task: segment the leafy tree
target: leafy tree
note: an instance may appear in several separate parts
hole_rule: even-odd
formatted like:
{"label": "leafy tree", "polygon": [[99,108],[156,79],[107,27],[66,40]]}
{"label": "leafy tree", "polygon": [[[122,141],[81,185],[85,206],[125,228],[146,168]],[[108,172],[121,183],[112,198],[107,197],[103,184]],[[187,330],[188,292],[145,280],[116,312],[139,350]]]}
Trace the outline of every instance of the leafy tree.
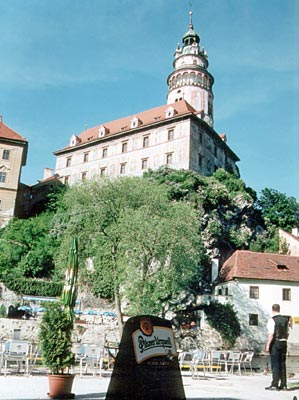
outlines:
{"label": "leafy tree", "polygon": [[227,172],[219,168],[212,177],[205,177],[191,171],[181,170],[174,170],[163,167],[156,171],[150,171],[143,176],[161,183],[166,183],[169,189],[169,196],[175,200],[184,200],[198,211],[198,223],[201,238],[205,245],[209,256],[214,257],[219,257],[225,259],[236,249],[244,249],[248,248],[256,233],[256,226],[260,223],[256,216],[256,210],[254,206],[256,198],[256,194],[253,189],[246,187],[245,183],[234,175]]}
{"label": "leafy tree", "polygon": [[257,202],[257,206],[261,213],[264,219],[267,227],[273,225],[278,228],[284,229],[290,231],[295,227],[299,227],[299,204],[294,197],[289,197],[282,193],[274,189],[265,188],[262,192]]}
{"label": "leafy tree", "polygon": [[49,234],[52,218],[52,214],[48,213],[43,213],[38,216],[27,219],[15,219],[11,221],[9,225],[0,231],[0,274],[9,274],[13,270],[15,275],[30,278],[50,277],[54,269],[53,256],[57,247],[57,242]]}
{"label": "leafy tree", "polygon": [[[66,194],[64,199],[67,212],[67,226],[62,230],[63,242],[76,232],[81,247],[80,251],[84,258],[92,257],[95,271],[93,275],[95,279],[94,288],[102,295],[114,294],[119,324],[122,325],[121,302],[126,300],[129,311],[158,313],[163,307],[163,303],[174,297],[190,283],[198,279],[199,245],[196,212],[186,205],[170,201],[165,186],[140,178],[124,178],[112,180],[105,179],[82,182],[72,187]],[[63,243],[61,249],[65,253]]]}

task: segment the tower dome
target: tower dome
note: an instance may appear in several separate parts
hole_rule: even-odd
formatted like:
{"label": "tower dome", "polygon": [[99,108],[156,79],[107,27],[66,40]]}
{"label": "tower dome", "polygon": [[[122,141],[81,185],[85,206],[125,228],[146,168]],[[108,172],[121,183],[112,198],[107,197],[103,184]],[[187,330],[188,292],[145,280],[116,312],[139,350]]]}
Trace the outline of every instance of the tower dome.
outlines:
{"label": "tower dome", "polygon": [[194,29],[192,19],[192,12],[190,11],[190,18],[188,30],[183,36],[182,41],[182,47],[178,46],[175,51],[173,64],[174,70],[168,77],[167,81],[168,87],[167,103],[170,104],[183,99],[187,101],[193,107],[200,112],[199,116],[212,127],[213,125],[213,94],[212,87],[214,82],[214,78],[208,71],[208,59],[206,51],[199,46],[200,38]]}

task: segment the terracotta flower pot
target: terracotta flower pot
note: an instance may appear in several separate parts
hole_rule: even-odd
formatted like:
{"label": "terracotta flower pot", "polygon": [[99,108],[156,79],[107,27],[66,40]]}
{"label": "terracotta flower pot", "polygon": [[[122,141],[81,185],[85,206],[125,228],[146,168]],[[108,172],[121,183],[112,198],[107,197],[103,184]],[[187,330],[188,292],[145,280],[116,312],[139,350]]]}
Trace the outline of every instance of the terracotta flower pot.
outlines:
{"label": "terracotta flower pot", "polygon": [[72,399],[76,396],[72,393],[71,393],[73,381],[75,376],[74,374],[62,374],[56,375],[50,374],[48,375],[49,381],[49,390],[48,397],[51,399]]}

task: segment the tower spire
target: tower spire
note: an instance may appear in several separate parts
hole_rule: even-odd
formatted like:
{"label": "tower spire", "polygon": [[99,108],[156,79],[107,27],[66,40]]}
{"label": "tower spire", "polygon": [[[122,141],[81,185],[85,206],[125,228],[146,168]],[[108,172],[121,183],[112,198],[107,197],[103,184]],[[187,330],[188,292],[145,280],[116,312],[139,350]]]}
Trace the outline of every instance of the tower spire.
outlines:
{"label": "tower spire", "polygon": [[169,90],[168,89],[167,103],[170,104],[180,100],[184,99],[199,112],[200,117],[211,126],[213,126],[213,97],[212,86],[214,82],[214,78],[208,71],[208,60],[206,50],[200,47],[200,37],[194,30],[192,9],[189,10],[189,18],[188,31],[183,35],[182,42],[182,47],[177,47],[174,56],[174,70],[169,76],[167,81]]}
{"label": "tower spire", "polygon": [[193,16],[192,10],[190,10],[189,13],[189,29],[193,29],[192,14]]}

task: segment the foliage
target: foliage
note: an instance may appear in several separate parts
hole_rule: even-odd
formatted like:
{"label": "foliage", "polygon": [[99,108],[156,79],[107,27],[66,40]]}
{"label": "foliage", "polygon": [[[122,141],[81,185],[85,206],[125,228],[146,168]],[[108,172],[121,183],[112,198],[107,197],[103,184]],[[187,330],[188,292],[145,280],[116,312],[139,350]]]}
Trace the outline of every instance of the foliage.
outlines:
{"label": "foliage", "polygon": [[255,218],[256,212],[254,206],[256,198],[256,194],[253,189],[246,187],[245,183],[234,175],[227,172],[219,168],[212,177],[207,177],[202,176],[191,171],[179,170],[173,170],[169,168],[161,168],[154,172],[151,171],[143,176],[161,183],[166,183],[169,189],[169,196],[174,200],[184,200],[198,211],[198,221],[200,237],[204,243],[208,253],[212,257],[223,257],[225,260],[235,249],[247,249],[252,241],[255,237],[255,230],[260,221]]}
{"label": "foliage", "polygon": [[218,302],[212,302],[208,305],[204,305],[203,308],[204,312],[206,313],[209,324],[221,334],[223,340],[227,345],[228,347],[232,347],[237,339],[241,333],[241,328],[240,323],[234,310],[232,305],[228,304],[222,304]]}
{"label": "foliage", "polygon": [[288,197],[284,194],[278,191],[273,189],[265,188],[262,192],[257,202],[257,206],[260,210],[263,217],[267,226],[273,226],[290,231],[295,227],[299,227],[299,204],[294,197]]}
{"label": "foliage", "polygon": [[43,314],[40,326],[39,337],[40,345],[44,363],[50,370],[52,374],[62,374],[70,367],[75,364],[75,355],[71,352],[72,344],[72,338],[73,324],[69,319],[67,314],[59,302],[46,303],[46,310]]}
{"label": "foliage", "polygon": [[163,166],[156,170],[150,170],[145,172],[143,176],[147,179],[158,182],[160,184],[165,184],[169,186],[169,195],[171,199],[176,200],[190,200],[190,195],[198,190],[201,185],[206,186],[205,178],[193,171],[185,170],[178,170],[172,169],[167,166]]}
{"label": "foliage", "polygon": [[18,277],[12,274],[2,274],[0,277],[1,280],[5,285],[8,289],[18,294],[27,295],[32,295],[50,297],[56,297],[60,295],[63,287],[63,282],[58,282],[40,279],[31,279],[22,277]]}
{"label": "foliage", "polygon": [[256,236],[255,240],[252,241],[250,245],[250,250],[253,251],[258,252],[273,253],[277,253],[279,250],[279,239],[278,228],[274,226],[268,226],[268,228],[264,230]]}
{"label": "foliage", "polygon": [[[70,236],[76,233],[81,247],[80,252],[84,258],[92,258],[95,272],[91,277],[94,281],[94,289],[102,296],[113,294],[120,316],[120,301],[126,299],[131,310],[156,313],[161,310],[163,301],[173,297],[190,283],[198,279],[198,245],[197,218],[195,212],[185,204],[170,201],[166,188],[162,185],[137,177],[131,178],[126,177],[118,179],[86,181],[71,187],[64,198],[68,222],[60,234],[64,241],[68,241]],[[61,265],[65,252],[62,244],[60,257],[58,261]],[[83,270],[83,265],[79,269]]]}
{"label": "foliage", "polygon": [[7,312],[6,308],[4,304],[1,304],[0,307],[0,318],[5,318],[7,316]]}
{"label": "foliage", "polygon": [[4,229],[0,232],[0,273],[5,274],[9,273],[13,270],[16,275],[31,278],[43,278],[50,277],[55,267],[53,261],[53,257],[58,246],[58,242],[49,234],[52,218],[52,213],[43,213],[38,216],[27,219],[15,219]]}

